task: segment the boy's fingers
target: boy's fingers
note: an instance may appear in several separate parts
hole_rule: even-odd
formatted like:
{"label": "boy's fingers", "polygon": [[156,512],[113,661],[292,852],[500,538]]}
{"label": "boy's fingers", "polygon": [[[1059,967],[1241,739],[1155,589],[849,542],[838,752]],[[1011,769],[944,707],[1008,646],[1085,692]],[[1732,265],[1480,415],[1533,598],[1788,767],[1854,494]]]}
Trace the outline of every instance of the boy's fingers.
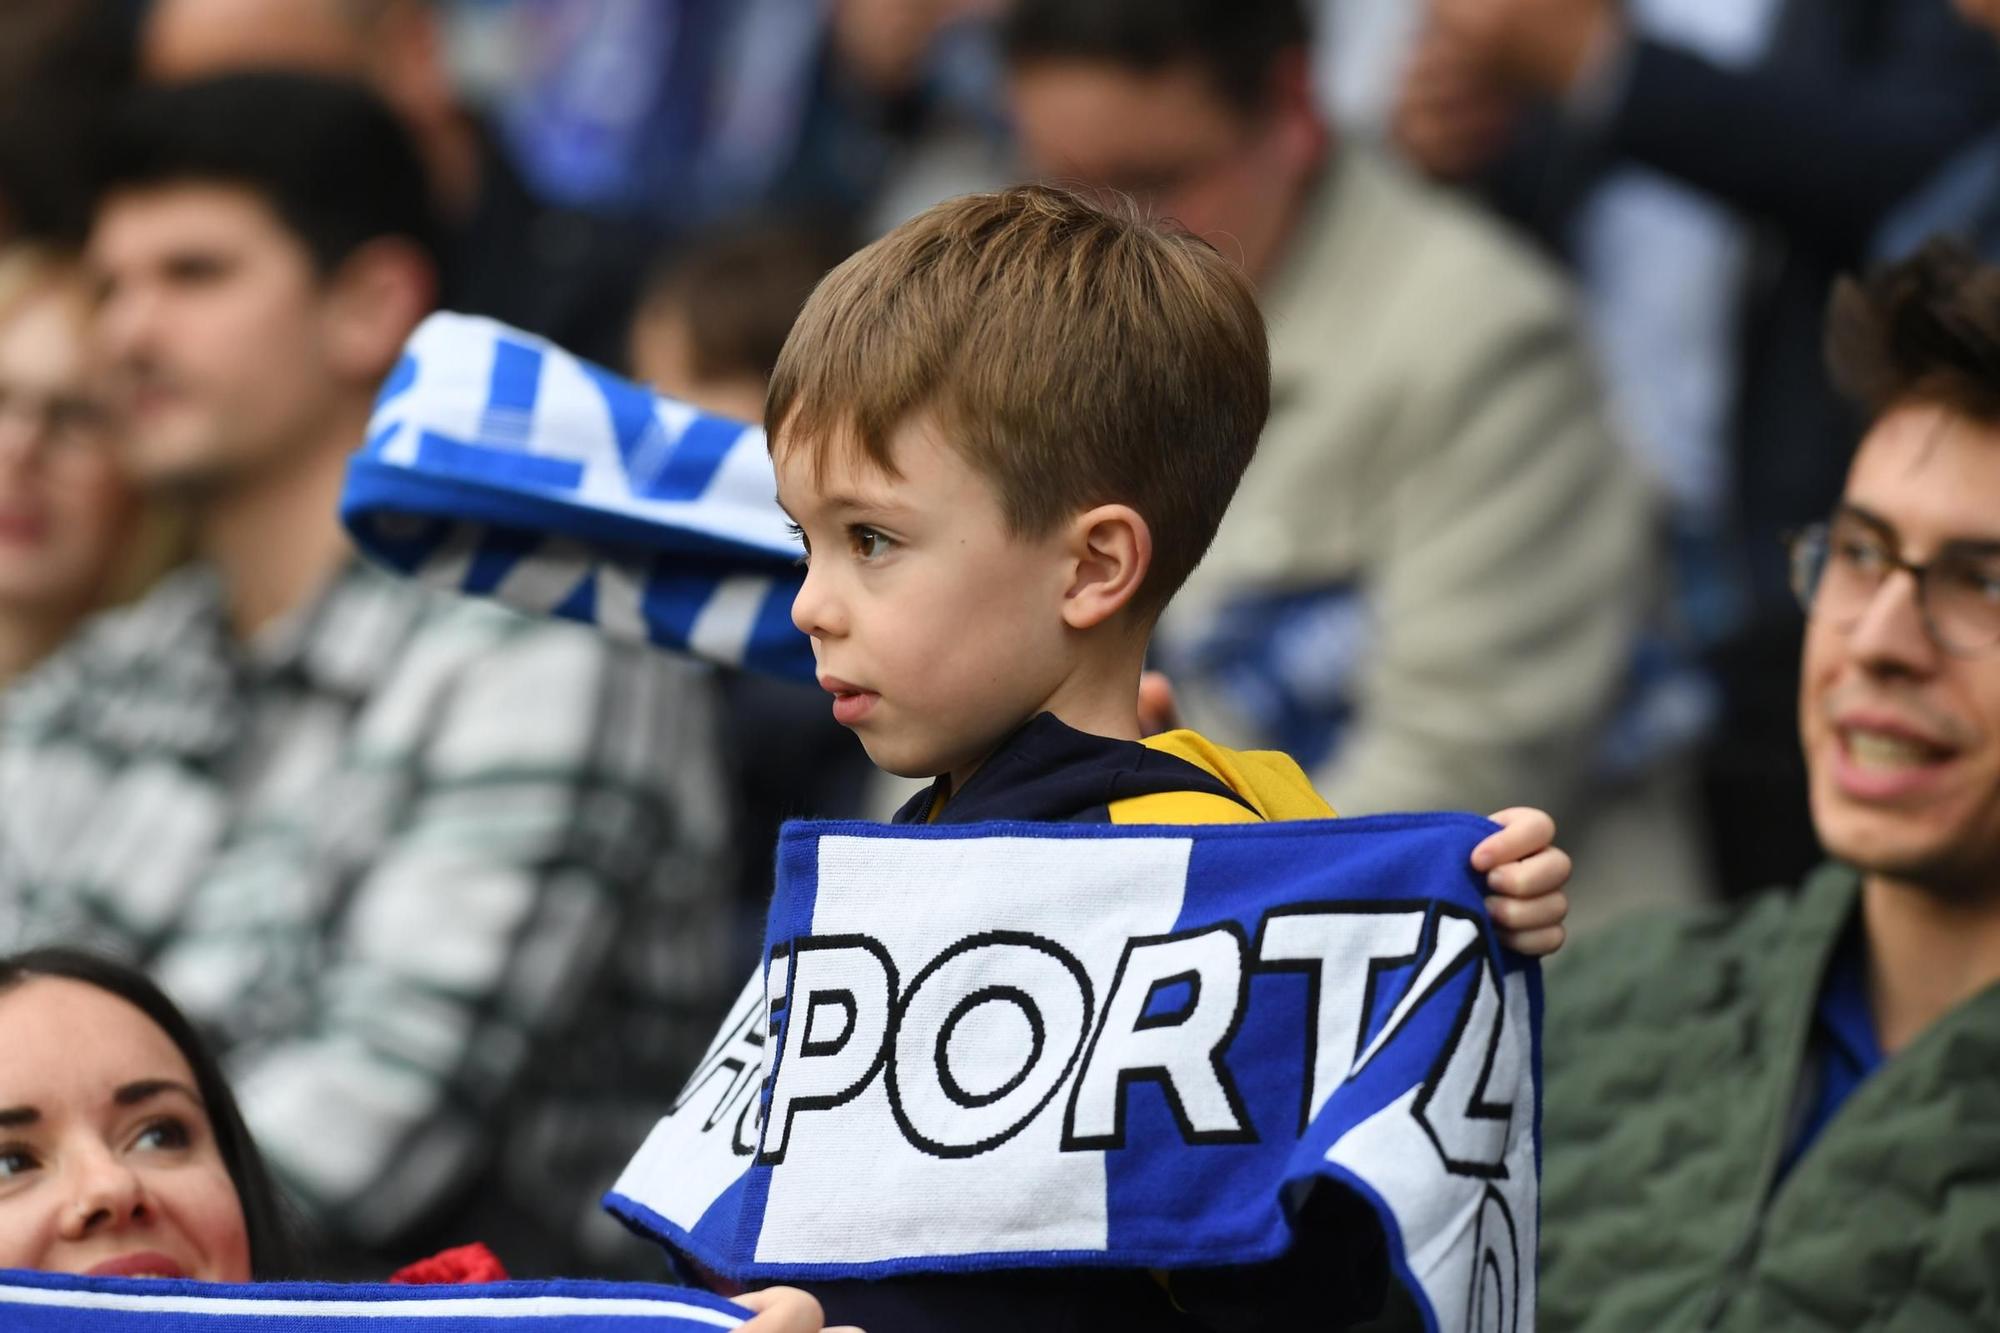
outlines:
{"label": "boy's fingers", "polygon": [[824,1314],[816,1299],[802,1290],[784,1287],[773,1287],[732,1298],[739,1304],[756,1312],[756,1317],[740,1326],[740,1333],[822,1333]]}
{"label": "boy's fingers", "polygon": [[1473,869],[1484,872],[1508,862],[1521,860],[1552,845],[1555,835],[1555,821],[1545,812],[1531,807],[1511,807],[1494,813],[1488,817],[1503,827],[1475,847],[1472,854]]}
{"label": "boy's fingers", "polygon": [[1531,957],[1545,957],[1556,952],[1562,945],[1566,938],[1565,928],[1560,925],[1522,932],[1505,932],[1502,936],[1503,945],[1516,953]]}
{"label": "boy's fingers", "polygon": [[1503,932],[1516,932],[1541,929],[1560,924],[1566,919],[1569,904],[1565,894],[1558,892],[1531,898],[1509,898],[1490,896],[1485,900],[1489,915]]}
{"label": "boy's fingers", "polygon": [[1502,864],[1487,874],[1488,891],[1516,898],[1531,898],[1552,893],[1565,887],[1573,873],[1573,863],[1567,852],[1559,848],[1550,847],[1523,858]]}

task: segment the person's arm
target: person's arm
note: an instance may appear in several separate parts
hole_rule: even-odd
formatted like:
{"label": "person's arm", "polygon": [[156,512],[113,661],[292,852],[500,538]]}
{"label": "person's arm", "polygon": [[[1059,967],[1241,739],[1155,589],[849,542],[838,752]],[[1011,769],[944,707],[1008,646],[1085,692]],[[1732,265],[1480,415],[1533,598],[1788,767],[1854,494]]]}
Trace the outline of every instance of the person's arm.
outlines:
{"label": "person's arm", "polygon": [[[1614,0],[1430,0],[1430,24],[1404,83],[1398,111],[1399,137],[1405,149],[1434,172],[1462,177],[1495,160],[1504,139],[1486,128],[1497,116],[1489,103],[1537,101],[1558,113],[1528,118],[1552,153],[1511,154],[1503,175],[1532,177],[1545,195],[1582,165],[1647,165],[1783,228],[1794,242],[1840,254],[1858,247],[1888,211],[2000,115],[2000,56],[1942,0],[1886,0],[1866,7],[1798,5],[1798,22],[1781,16],[1768,53],[1742,68],[1719,63],[1643,31]],[[1524,195],[1517,181],[1502,193]],[[1546,214],[1546,199],[1528,212]]]}
{"label": "person's arm", "polygon": [[[1369,610],[1374,635],[1359,684],[1354,723],[1314,782],[1343,813],[1430,808],[1492,809],[1521,803],[1566,812],[1591,774],[1597,736],[1624,681],[1633,636],[1647,602],[1653,540],[1651,498],[1606,424],[1598,389],[1574,330],[1546,294],[1523,306],[1519,285],[1495,281],[1465,293],[1458,338],[1438,348],[1387,453],[1405,461],[1381,500],[1384,531],[1370,557]],[[1515,314],[1493,310],[1513,298]]]}
{"label": "person's arm", "polygon": [[1781,226],[1792,236],[1840,253],[1862,243],[1887,211],[1937,171],[1955,150],[1992,123],[2000,102],[1980,91],[1979,79],[2000,92],[2000,68],[1974,33],[1944,29],[1943,5],[1906,0],[1883,39],[1896,58],[1851,77],[1774,61],[1750,70],[1730,70],[1661,42],[1640,39],[1631,49],[1622,95],[1606,127],[1605,145],[1612,153],[1651,166]]}
{"label": "person's arm", "polygon": [[[405,807],[387,814],[393,832],[333,917],[295,1029],[237,1050],[229,1066],[252,1131],[281,1177],[334,1235],[347,1243],[379,1247],[486,1167],[498,1118],[537,1046],[562,1031],[599,975],[620,932],[637,928],[642,894],[669,952],[675,910],[697,936],[705,904],[724,887],[713,856],[721,818],[696,784],[713,786],[706,681],[695,669],[631,650],[613,650],[583,629],[519,623],[485,641],[448,644],[418,639],[399,672],[400,706],[427,714],[375,720],[425,731]],[[658,978],[662,990],[698,986],[697,976]]]}

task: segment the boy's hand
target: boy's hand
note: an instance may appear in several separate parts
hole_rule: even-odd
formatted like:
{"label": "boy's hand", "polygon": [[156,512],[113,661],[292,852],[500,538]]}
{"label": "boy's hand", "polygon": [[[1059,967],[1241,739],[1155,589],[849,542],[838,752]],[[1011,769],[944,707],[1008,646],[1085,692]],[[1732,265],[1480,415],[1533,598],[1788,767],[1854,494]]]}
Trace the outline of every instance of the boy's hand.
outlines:
{"label": "boy's hand", "polygon": [[1504,827],[1481,842],[1471,853],[1472,869],[1485,874],[1489,892],[1485,901],[1505,947],[1521,954],[1540,957],[1554,953],[1564,943],[1568,901],[1563,891],[1573,869],[1569,855],[1554,845],[1555,825],[1551,816],[1536,808],[1512,807],[1489,816]]}
{"label": "boy's hand", "polygon": [[756,1317],[738,1327],[740,1333],[862,1333],[854,1327],[823,1328],[823,1311],[817,1300],[805,1291],[787,1287],[773,1287],[733,1297],[736,1303],[757,1312]]}

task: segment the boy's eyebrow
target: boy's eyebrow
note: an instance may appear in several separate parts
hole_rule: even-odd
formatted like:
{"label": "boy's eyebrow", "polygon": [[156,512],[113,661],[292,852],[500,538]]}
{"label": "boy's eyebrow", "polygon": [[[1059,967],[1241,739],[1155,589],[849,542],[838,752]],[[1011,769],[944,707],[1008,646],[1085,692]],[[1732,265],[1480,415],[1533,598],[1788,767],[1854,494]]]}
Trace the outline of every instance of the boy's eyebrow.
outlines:
{"label": "boy's eyebrow", "polygon": [[827,508],[839,511],[884,512],[901,510],[901,506],[887,499],[847,493],[835,493],[822,497],[822,502]]}
{"label": "boy's eyebrow", "polygon": [[[838,513],[893,513],[902,511],[903,506],[885,498],[839,492],[817,496],[817,508]],[[778,499],[777,504],[786,517],[796,523],[798,518]]]}

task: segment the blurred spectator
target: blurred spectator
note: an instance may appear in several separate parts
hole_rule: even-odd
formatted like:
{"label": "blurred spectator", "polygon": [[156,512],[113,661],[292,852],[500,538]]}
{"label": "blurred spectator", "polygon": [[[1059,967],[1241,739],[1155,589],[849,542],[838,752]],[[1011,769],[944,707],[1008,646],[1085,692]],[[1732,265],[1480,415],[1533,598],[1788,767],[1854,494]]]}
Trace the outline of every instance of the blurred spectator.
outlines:
{"label": "blurred spectator", "polygon": [[89,161],[101,111],[130,83],[133,39],[131,13],[127,6],[95,0],[13,0],[0,7],[0,245],[11,237],[77,243],[88,224]]}
{"label": "blurred spectator", "polygon": [[533,621],[424,590],[357,563],[335,517],[348,455],[364,434],[376,390],[436,290],[423,171],[394,117],[357,85],[270,73],[150,90],[131,105],[110,148],[89,254],[101,292],[96,331],[130,420],[126,457],[140,484],[187,498],[200,560],[133,607],[95,621],[10,696],[0,737],[0,901],[17,935],[93,942],[144,964],[219,1041],[248,1120],[277,1173],[327,1231],[334,1268],[370,1275],[447,1241],[482,1238],[522,1273],[602,1271],[621,1242],[635,1264],[654,1260],[598,1212],[596,1198],[636,1146],[710,1030],[721,955],[724,832],[708,678],[692,666],[614,649],[585,628]]}
{"label": "blurred spectator", "polygon": [[995,0],[521,0],[516,21],[529,58],[500,103],[500,120],[536,188],[576,206],[643,213],[679,234],[699,232],[743,213],[774,209],[828,216],[872,233],[945,196],[999,183],[1008,175],[987,13]]}
{"label": "blurred spectator", "polygon": [[[1876,258],[1896,258],[1910,253],[1929,238],[1939,235],[1958,236],[1974,246],[1984,259],[2000,259],[2000,126],[1996,126],[1961,150],[1920,189],[1891,213],[1874,238],[1872,250]],[[1993,0],[1954,0],[1955,7],[1966,20],[2000,35],[2000,4]]]}
{"label": "blurred spectator", "polygon": [[1860,263],[1891,208],[2000,114],[2000,62],[1967,37],[1943,0],[1430,0],[1428,32],[1410,69],[1398,115],[1398,140],[1414,158],[1442,176],[1481,176],[1502,209],[1528,223],[1581,266],[1627,425],[1679,499],[1681,570],[1689,628],[1707,642],[1725,707],[1705,765],[1706,802],[1724,888],[1734,893],[1801,874],[1816,853],[1802,800],[1803,769],[1788,722],[1798,646],[1780,536],[1823,514],[1839,490],[1844,448],[1859,426],[1832,391],[1819,360],[1819,314],[1833,276]]}
{"label": "blurred spectator", "polygon": [[1316,89],[1320,100],[1346,136],[1378,144],[1386,139],[1405,60],[1423,20],[1423,6],[1410,0],[1315,0],[1316,46],[1314,60]]}
{"label": "blurred spectator", "polygon": [[1273,412],[1261,445],[1211,551],[1162,620],[1158,650],[1196,724],[1295,755],[1339,810],[1493,808],[1515,799],[1557,810],[1579,865],[1578,922],[1623,903],[1699,897],[1704,879],[1669,767],[1672,733],[1652,735],[1651,692],[1634,692],[1635,637],[1652,599],[1649,497],[1612,437],[1561,283],[1495,225],[1336,137],[1316,110],[1308,79],[1308,24],[1301,0],[1220,7],[1192,0],[1019,0],[1004,30],[1014,108],[1029,161],[1045,174],[1130,192],[1237,256],[1260,286],[1272,330]]}
{"label": "blurred spectator", "polygon": [[1834,363],[1873,417],[1831,519],[1793,543],[1793,566],[1809,610],[1797,712],[1814,824],[1829,863],[1795,893],[1773,892],[1725,913],[1638,922],[1575,946],[1547,989],[1541,1329],[1991,1329],[2000,1318],[2000,817],[2000,529],[2000,271],[1945,246],[1838,295],[1829,337]]}
{"label": "blurred spectator", "polygon": [[1017,173],[1011,143],[1005,135],[1000,72],[994,49],[991,19],[1002,0],[835,0],[829,9],[828,29],[795,163],[781,180],[777,201],[823,197],[838,203],[837,191],[846,191],[865,235],[879,234],[945,198],[1006,183]]}
{"label": "blurred spectator", "polygon": [[20,246],[0,250],[0,686],[12,681],[62,643],[89,611],[137,595],[176,554],[176,529],[163,506],[142,507],[134,501],[114,457],[112,424],[87,356],[89,294],[75,261],[57,251]]}
{"label": "blurred spectator", "polygon": [[620,366],[634,294],[655,239],[646,228],[575,210],[547,206],[531,193],[486,126],[460,102],[450,77],[435,5],[419,0],[153,0],[143,33],[142,71],[154,79],[170,81],[244,68],[291,68],[356,77],[371,85],[402,117],[422,155],[444,228],[441,304],[450,309],[494,316],[610,366]]}
{"label": "blurred spectator", "polygon": [[724,224],[671,250],[646,282],[634,321],[629,359],[635,376],[665,394],[718,414],[761,424],[768,379],[798,311],[821,277],[851,250],[836,227],[751,219]]}
{"label": "blurred spectator", "polygon": [[[648,282],[633,329],[631,360],[636,376],[661,392],[714,413],[762,423],[768,380],[798,311],[823,275],[847,256],[849,248],[830,228],[764,220],[719,227],[671,253]],[[875,772],[853,734],[832,720],[821,689],[750,673],[728,672],[720,679],[725,710],[723,747],[735,801],[734,829],[745,852],[739,863],[737,899],[745,938],[761,941],[762,920],[772,886],[771,856],[780,826],[788,818],[848,818],[861,816]]]}

